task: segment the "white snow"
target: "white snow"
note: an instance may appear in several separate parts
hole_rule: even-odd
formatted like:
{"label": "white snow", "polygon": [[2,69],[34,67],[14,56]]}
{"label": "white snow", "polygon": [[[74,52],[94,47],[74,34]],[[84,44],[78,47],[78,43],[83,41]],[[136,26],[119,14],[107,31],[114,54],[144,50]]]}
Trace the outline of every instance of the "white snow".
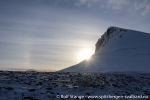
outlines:
{"label": "white snow", "polygon": [[150,34],[142,32],[126,29],[124,29],[116,27],[110,27],[98,41],[96,44],[96,47],[95,54],[92,56],[90,61],[86,60],[83,61],[78,64],[62,70],[60,71],[67,72],[115,72],[120,71],[143,72],[150,72]]}
{"label": "white snow", "polygon": [[[76,100],[80,99],[87,100],[89,99],[86,98],[91,98],[88,100],[95,100],[94,98],[97,98],[97,96],[101,97],[107,95],[109,98],[103,100],[114,100],[118,98],[109,99],[111,98],[109,97],[116,96],[122,96],[124,97],[120,100],[129,100],[125,98],[132,96],[141,96],[142,99],[138,99],[139,100],[145,100],[149,98],[150,96],[150,74],[148,73],[75,73],[71,72],[73,73],[66,72],[68,73],[37,72],[18,72],[4,71],[0,71],[0,100],[62,100],[67,99]],[[132,100],[138,100],[135,97],[134,99],[130,99]],[[79,98],[77,99],[70,99],[72,98]]]}

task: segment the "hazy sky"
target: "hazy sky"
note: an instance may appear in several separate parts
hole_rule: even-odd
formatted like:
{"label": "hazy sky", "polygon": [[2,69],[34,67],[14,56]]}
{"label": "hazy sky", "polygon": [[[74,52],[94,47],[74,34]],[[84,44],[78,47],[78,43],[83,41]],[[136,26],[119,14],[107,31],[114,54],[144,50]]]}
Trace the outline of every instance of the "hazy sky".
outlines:
{"label": "hazy sky", "polygon": [[150,33],[150,0],[0,0],[0,70],[19,70],[26,69],[49,70],[58,70],[75,64],[79,62],[77,54],[84,48],[89,48],[93,50],[95,49],[95,44],[97,41],[106,30],[110,26],[115,26],[137,30],[138,30]]}

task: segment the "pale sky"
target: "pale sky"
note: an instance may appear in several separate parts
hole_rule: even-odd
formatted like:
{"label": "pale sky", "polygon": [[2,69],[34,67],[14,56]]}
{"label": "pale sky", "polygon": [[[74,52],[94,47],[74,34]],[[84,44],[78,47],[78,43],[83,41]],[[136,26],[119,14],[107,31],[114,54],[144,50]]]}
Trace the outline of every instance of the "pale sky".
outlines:
{"label": "pale sky", "polygon": [[107,29],[110,26],[114,26],[136,30],[145,32],[150,33],[150,0],[0,0],[0,70],[22,70],[31,69],[51,71],[52,70],[59,70],[79,63],[78,55],[84,48],[88,48],[94,51],[96,42]]}

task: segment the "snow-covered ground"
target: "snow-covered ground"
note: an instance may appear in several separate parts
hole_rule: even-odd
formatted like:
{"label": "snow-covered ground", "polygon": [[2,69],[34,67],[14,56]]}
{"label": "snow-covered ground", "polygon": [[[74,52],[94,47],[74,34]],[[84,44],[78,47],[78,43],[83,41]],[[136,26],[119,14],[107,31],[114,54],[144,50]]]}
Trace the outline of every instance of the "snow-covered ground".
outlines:
{"label": "snow-covered ground", "polygon": [[106,99],[112,100],[119,99],[124,100],[129,100],[129,98],[132,100],[149,100],[148,97],[150,97],[150,73],[122,72],[96,73],[73,73],[65,72],[67,73],[46,72],[18,72],[4,71],[0,71],[0,100],[58,100],[65,100],[63,99],[76,100],[80,99],[93,100],[101,99],[108,100]]}

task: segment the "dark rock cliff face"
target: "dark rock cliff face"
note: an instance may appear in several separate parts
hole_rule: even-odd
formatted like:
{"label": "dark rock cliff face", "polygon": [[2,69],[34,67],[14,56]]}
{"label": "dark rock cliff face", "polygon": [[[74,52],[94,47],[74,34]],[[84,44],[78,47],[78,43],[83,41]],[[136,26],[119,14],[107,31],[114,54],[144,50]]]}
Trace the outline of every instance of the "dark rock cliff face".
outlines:
{"label": "dark rock cliff face", "polygon": [[116,31],[121,32],[122,31],[126,32],[126,30],[124,29],[119,29],[115,27],[111,26],[113,27],[109,27],[106,32],[102,35],[100,39],[98,39],[97,43],[95,45],[96,49],[95,50],[96,53],[101,47],[106,46],[104,45],[108,42],[109,38],[113,37],[113,33]]}

